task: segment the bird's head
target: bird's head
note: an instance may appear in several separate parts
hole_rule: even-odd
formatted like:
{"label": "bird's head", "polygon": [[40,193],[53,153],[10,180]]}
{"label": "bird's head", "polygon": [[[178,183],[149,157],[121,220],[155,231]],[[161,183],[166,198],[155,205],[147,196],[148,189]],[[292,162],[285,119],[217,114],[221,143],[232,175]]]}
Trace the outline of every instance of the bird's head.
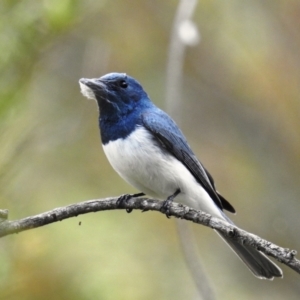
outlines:
{"label": "bird's head", "polygon": [[150,101],[146,93],[138,82],[133,78],[123,73],[109,73],[97,79],[89,79],[83,78],[79,80],[82,94],[88,98],[96,100],[100,110],[100,116],[111,120],[120,118],[129,114],[134,110],[141,109]]}

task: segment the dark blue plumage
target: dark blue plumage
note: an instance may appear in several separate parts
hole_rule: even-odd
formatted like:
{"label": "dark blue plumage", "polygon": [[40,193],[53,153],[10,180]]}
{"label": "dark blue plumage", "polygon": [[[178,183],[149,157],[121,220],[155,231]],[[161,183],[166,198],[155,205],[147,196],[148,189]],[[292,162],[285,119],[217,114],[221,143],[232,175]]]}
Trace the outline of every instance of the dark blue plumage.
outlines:
{"label": "dark blue plumage", "polygon": [[[102,102],[98,101],[99,107],[101,106],[100,112],[99,125],[101,133],[101,138],[104,145],[111,141],[117,140],[119,138],[125,138],[141,123],[140,114],[142,110],[155,107],[154,106],[144,91],[139,83],[132,78],[124,74],[111,73],[101,78],[101,81],[95,82],[100,84],[100,88],[95,84],[92,86],[95,87],[96,95]],[[125,84],[127,87],[121,86]]]}

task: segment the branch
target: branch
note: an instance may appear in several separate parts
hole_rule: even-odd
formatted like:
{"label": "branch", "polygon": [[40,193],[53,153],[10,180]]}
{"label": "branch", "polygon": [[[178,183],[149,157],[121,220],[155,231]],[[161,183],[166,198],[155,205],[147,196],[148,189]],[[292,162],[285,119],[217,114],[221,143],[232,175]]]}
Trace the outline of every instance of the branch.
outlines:
{"label": "branch", "polygon": [[[8,210],[0,210],[0,238],[10,234],[17,233],[67,219],[73,217],[92,212],[120,209],[133,209],[145,211],[156,211],[161,212],[162,202],[158,200],[145,198],[132,198],[126,203],[117,204],[118,197],[110,197],[112,198],[90,200],[54,209],[44,213],[18,220],[10,221],[6,220],[8,215]],[[297,251],[284,248],[276,245],[253,234],[239,228],[220,219],[214,217],[202,211],[193,209],[182,204],[172,203],[170,206],[169,215],[178,218],[183,219],[215,229],[223,233],[227,236],[237,241],[241,244],[249,245],[274,258],[278,261],[286,265],[300,274],[300,261],[295,258]]]}

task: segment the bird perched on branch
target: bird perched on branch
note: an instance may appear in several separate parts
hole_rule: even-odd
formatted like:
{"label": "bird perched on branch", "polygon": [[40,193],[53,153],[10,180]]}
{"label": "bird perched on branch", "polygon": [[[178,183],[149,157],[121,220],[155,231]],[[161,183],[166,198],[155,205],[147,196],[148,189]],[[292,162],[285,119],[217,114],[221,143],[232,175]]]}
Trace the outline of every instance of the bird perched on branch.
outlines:
{"label": "bird perched on branch", "polygon": [[[125,201],[132,197],[146,194],[152,197],[164,200],[162,207],[168,216],[168,204],[175,199],[180,202],[208,213],[215,217],[225,220],[230,223],[232,222],[223,211],[235,212],[233,206],[223,197],[217,191],[212,177],[199,161],[188,144],[186,139],[174,121],[164,112],[154,105],[138,81],[123,73],[111,73],[96,79],[89,79],[83,78],[79,80],[81,90],[84,96],[96,100],[99,107],[99,124],[103,148],[106,155],[111,165],[122,178],[142,193],[121,197],[120,201]],[[257,278],[270,279],[277,277],[282,277],[282,270],[261,252],[247,245],[242,245],[219,232],[218,233],[253,273]]]}

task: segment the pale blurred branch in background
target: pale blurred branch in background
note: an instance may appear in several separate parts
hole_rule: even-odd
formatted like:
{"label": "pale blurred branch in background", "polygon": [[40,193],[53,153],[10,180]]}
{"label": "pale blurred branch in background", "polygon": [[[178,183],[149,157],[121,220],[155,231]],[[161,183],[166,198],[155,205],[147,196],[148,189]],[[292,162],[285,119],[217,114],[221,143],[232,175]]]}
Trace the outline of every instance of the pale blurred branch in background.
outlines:
{"label": "pale blurred branch in background", "polygon": [[[172,28],[168,57],[166,85],[166,110],[176,121],[179,126],[181,125],[182,114],[181,111],[181,87],[185,54],[187,46],[193,46],[199,43],[200,37],[197,27],[191,19],[197,4],[197,0],[181,0],[178,5]],[[193,233],[188,223],[176,221],[179,239],[185,260],[198,291],[198,293],[202,299],[211,300],[215,299],[215,297],[213,289],[200,262],[197,246]]]}
{"label": "pale blurred branch in background", "polygon": [[176,121],[180,126],[181,114],[180,106],[181,102],[181,95],[182,71],[186,47],[196,45],[200,40],[199,34],[197,28],[190,19],[195,9],[198,0],[181,0],[178,6],[173,25],[168,55],[166,86],[166,110]]}
{"label": "pale blurred branch in background", "polygon": [[[134,210],[142,210],[142,212],[151,211],[157,211],[165,214],[161,211],[163,202],[155,199],[141,198],[132,198],[125,203],[118,204],[119,197],[112,197],[108,198],[91,200],[69,205],[64,207],[60,207],[34,216],[24,218],[19,220],[7,221],[8,214],[8,210],[0,210],[0,238],[12,234],[39,227],[80,215],[93,212],[119,209]],[[242,244],[251,246],[272,257],[278,261],[288,266],[295,271],[300,274],[300,261],[295,258],[297,251],[284,248],[278,246],[253,234],[243,230],[223,220],[214,217],[204,212],[189,207],[182,204],[172,203],[169,207],[168,215],[172,216],[206,226],[219,231]]]}

